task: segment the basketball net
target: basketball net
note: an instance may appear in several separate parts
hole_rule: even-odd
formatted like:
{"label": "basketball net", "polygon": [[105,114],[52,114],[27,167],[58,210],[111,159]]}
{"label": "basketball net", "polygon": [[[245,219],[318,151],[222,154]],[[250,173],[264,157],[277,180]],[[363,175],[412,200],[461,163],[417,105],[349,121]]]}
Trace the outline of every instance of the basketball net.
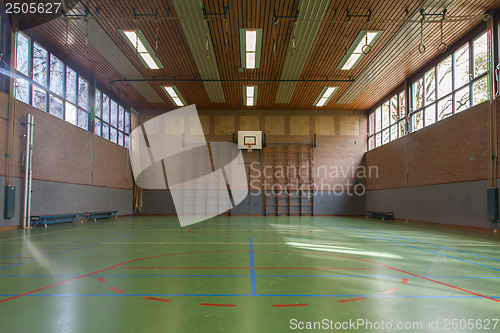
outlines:
{"label": "basketball net", "polygon": [[249,143],[248,145],[247,143],[248,149],[247,151],[249,152],[252,152],[252,145],[254,144]]}

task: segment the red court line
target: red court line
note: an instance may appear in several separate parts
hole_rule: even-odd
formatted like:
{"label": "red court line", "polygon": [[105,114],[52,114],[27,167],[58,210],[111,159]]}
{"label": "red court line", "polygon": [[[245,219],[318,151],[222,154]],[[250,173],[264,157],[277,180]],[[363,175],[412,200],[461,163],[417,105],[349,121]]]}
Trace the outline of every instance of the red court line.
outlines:
{"label": "red court line", "polygon": [[[194,234],[204,235],[217,236],[236,236],[239,234],[237,233],[224,234],[222,233],[205,233],[196,231],[196,230],[191,229],[187,231]],[[279,235],[301,235],[308,234],[313,232],[313,230],[307,229],[305,229],[304,232],[291,232],[289,231]],[[265,233],[268,231],[264,230],[256,230],[257,235],[254,236],[259,237],[258,233]],[[233,231],[253,232],[255,231],[253,230],[235,230]],[[274,230],[269,230],[272,231],[276,231]],[[238,233],[241,234],[243,233]]]}
{"label": "red court line", "polygon": [[229,269],[252,269],[258,270],[256,269],[267,270],[279,270],[283,269],[290,270],[388,270],[392,268],[381,268],[377,267],[373,268],[349,268],[327,267],[254,267],[256,268],[248,267],[114,267],[117,269],[224,269],[222,270]]}
{"label": "red court line", "polygon": [[342,303],[355,301],[367,299],[364,297],[360,297],[358,298],[349,299],[345,300],[340,300],[336,302]]}
{"label": "red court line", "polygon": [[[248,250],[215,250],[213,251],[202,251],[166,254],[140,258],[127,261],[93,272],[76,277],[41,288],[30,291],[14,296],[9,297],[0,301],[0,303],[6,302],[14,299],[28,295],[67,283],[73,281],[110,270],[111,269],[120,268],[119,266],[126,264],[140,261],[150,259],[180,255],[193,254],[224,253],[232,253],[251,252]],[[372,263],[404,274],[412,276],[461,291],[470,294],[500,303],[500,299],[497,299],[490,297],[471,291],[451,285],[418,275],[411,273],[377,262],[364,259],[338,255],[327,253],[321,253],[301,251],[285,251],[269,250],[255,251],[252,252],[284,253],[298,253],[343,258]]]}
{"label": "red court line", "polygon": [[302,306],[306,306],[309,304],[274,304],[273,307],[291,307]]}
{"label": "red court line", "polygon": [[146,296],[141,298],[145,299],[159,301],[166,302],[170,302],[170,300],[158,298]]}
{"label": "red court line", "polygon": [[387,290],[383,292],[381,293],[385,295],[391,294],[400,289],[396,288],[393,288],[388,290]]}
{"label": "red court line", "polygon": [[98,281],[101,283],[106,282],[104,277],[98,277]]}
{"label": "red court line", "polygon": [[113,291],[121,293],[125,293],[125,291],[118,289],[114,287],[109,287],[107,288]]}
{"label": "red court line", "polygon": [[227,307],[236,307],[236,305],[234,304],[220,304],[206,303],[202,303],[199,305],[204,306],[210,306]]}
{"label": "red court line", "polygon": [[407,284],[408,282],[408,278],[402,278],[401,281],[402,284]]}

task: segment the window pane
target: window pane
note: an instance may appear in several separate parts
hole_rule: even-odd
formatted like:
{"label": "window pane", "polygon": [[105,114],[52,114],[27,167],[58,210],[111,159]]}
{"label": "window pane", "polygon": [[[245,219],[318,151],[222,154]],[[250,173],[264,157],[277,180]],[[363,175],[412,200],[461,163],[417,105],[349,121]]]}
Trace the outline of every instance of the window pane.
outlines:
{"label": "window pane", "polygon": [[49,113],[61,119],[63,119],[64,110],[63,109],[63,101],[60,99],[56,97],[51,94],[50,96],[49,107]]}
{"label": "window pane", "polygon": [[391,135],[390,133],[391,137],[391,141],[392,141],[398,138],[398,129],[397,124],[393,125],[392,125],[390,129]]}
{"label": "window pane", "polygon": [[438,120],[441,120],[446,118],[452,115],[452,97],[450,96],[444,99],[443,99],[438,102]]}
{"label": "window pane", "polygon": [[460,112],[469,108],[470,107],[469,86],[466,86],[466,87],[459,90],[455,93],[455,113]]}
{"label": "window pane", "polygon": [[413,114],[412,115],[412,131],[416,131],[422,128],[423,128],[423,111],[420,111]]}
{"label": "window pane", "polygon": [[102,104],[103,102],[102,109],[102,120],[105,122],[109,123],[109,111],[110,105],[109,107],[110,99],[107,95],[103,94]]}
{"label": "window pane", "polygon": [[82,78],[78,76],[78,105],[82,108],[86,110],[88,110],[88,82]]}
{"label": "window pane", "polygon": [[109,140],[109,125],[105,123],[102,123],[102,131],[101,136],[104,138]]}
{"label": "window pane", "polygon": [[487,76],[486,76],[481,79],[473,83],[473,105],[476,105],[488,100],[489,98],[488,85]]}
{"label": "window pane", "polygon": [[413,110],[415,110],[421,108],[423,104],[423,86],[422,79],[420,79],[412,84],[412,106]]}
{"label": "window pane", "polygon": [[399,94],[399,106],[400,116],[399,114],[400,119],[404,118],[406,116],[405,99],[405,93],[404,91]]}
{"label": "window pane", "polygon": [[380,131],[382,127],[381,113],[381,109],[380,107],[375,110],[376,129],[376,132],[378,132]]}
{"label": "window pane", "polygon": [[125,112],[125,133],[129,134],[130,132],[130,124],[131,126],[130,121],[131,113],[129,112]]}
{"label": "window pane", "polygon": [[452,59],[451,55],[450,55],[437,65],[438,85],[438,99],[448,94],[452,91],[452,63],[451,59]]}
{"label": "window pane", "polygon": [[125,114],[124,109],[122,106],[119,106],[119,114],[118,127],[120,130],[124,130],[124,118]]}
{"label": "window pane", "polygon": [[63,62],[51,54],[50,57],[50,90],[56,94],[62,97],[64,88],[64,66]]}
{"label": "window pane", "polygon": [[71,102],[76,104],[77,75],[75,71],[68,67],[66,67],[66,99]]}
{"label": "window pane", "polygon": [[425,104],[427,105],[435,100],[436,87],[435,82],[435,68],[433,68],[424,75],[424,79],[425,85],[424,90],[425,88]]}
{"label": "window pane", "polygon": [[16,78],[14,82],[14,90],[15,98],[25,103],[29,104],[29,83],[27,80]]}
{"label": "window pane", "polygon": [[96,135],[101,136],[101,121],[97,118],[95,118],[94,129]]}
{"label": "window pane", "polygon": [[404,120],[399,122],[399,137],[401,137],[405,136],[406,133],[405,122]]}
{"label": "window pane", "polygon": [[46,111],[46,91],[41,88],[39,88],[35,86],[33,86],[32,97],[32,105],[37,108],[43,111]]}
{"label": "window pane", "polygon": [[392,97],[390,101],[390,107],[391,111],[390,112],[390,121],[391,125],[396,123],[398,119],[398,102],[397,95],[396,95]]}
{"label": "window pane", "polygon": [[119,132],[118,139],[118,144],[122,146],[123,146],[123,132]]}
{"label": "window pane", "polygon": [[88,130],[88,113],[84,110],[80,108],[78,108],[78,126],[86,130]]}
{"label": "window pane", "polygon": [[96,89],[95,92],[95,116],[99,118],[103,117],[102,116],[102,106],[101,93],[100,91]]}
{"label": "window pane", "polygon": [[368,150],[370,150],[376,147],[374,145],[375,143],[375,138],[376,137],[372,136],[370,138],[369,136],[368,143]]}
{"label": "window pane", "polygon": [[485,33],[473,42],[473,50],[474,72],[475,77],[486,72],[488,69],[488,39],[489,33]]}
{"label": "window pane", "polygon": [[389,120],[390,116],[389,111],[389,103],[387,100],[382,106],[382,128],[385,128],[389,126]]}
{"label": "window pane", "polygon": [[115,101],[111,100],[110,115],[110,125],[114,127],[117,127],[118,109],[118,107]]}
{"label": "window pane", "polygon": [[469,66],[469,44],[467,43],[459,49],[454,53],[455,63],[455,68],[454,66],[455,74],[455,89],[462,87],[465,84],[469,82],[469,73],[470,75]]}
{"label": "window pane", "polygon": [[390,134],[389,129],[385,129],[384,131],[383,129],[382,136],[382,144],[385,144],[389,142],[390,138]]}
{"label": "window pane", "polygon": [[47,86],[47,63],[48,53],[45,49],[35,42],[33,50],[33,80],[41,85],[45,87]]}
{"label": "window pane", "polygon": [[381,139],[382,137],[381,133],[377,133],[375,137],[375,139],[376,147],[382,146],[381,145],[381,141],[382,143]]}
{"label": "window pane", "polygon": [[425,108],[425,126],[428,126],[436,122],[436,106],[434,103],[432,106],[428,107]]}
{"label": "window pane", "polygon": [[129,148],[129,136],[127,135],[125,135],[124,142],[124,146],[127,148]]}
{"label": "window pane", "polygon": [[375,114],[373,111],[369,116],[368,121],[368,134],[370,135],[374,134],[374,130],[375,122],[374,120]]}
{"label": "window pane", "polygon": [[28,76],[29,72],[30,54],[30,39],[25,36],[25,35],[21,33],[17,33],[16,50],[16,70],[25,75]]}
{"label": "window pane", "polygon": [[116,143],[117,141],[117,130],[114,128],[110,127],[110,135],[109,140]]}
{"label": "window pane", "polygon": [[65,120],[71,123],[76,125],[77,121],[76,108],[73,104],[66,102],[66,109],[65,116]]}

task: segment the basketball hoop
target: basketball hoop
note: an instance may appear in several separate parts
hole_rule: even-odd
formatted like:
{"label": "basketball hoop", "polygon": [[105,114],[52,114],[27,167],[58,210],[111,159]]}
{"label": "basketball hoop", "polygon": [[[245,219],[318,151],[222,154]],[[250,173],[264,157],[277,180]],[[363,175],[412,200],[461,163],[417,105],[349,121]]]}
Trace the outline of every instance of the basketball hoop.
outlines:
{"label": "basketball hoop", "polygon": [[247,151],[250,152],[252,152],[252,146],[255,144],[251,143],[248,143],[246,144],[248,147]]}

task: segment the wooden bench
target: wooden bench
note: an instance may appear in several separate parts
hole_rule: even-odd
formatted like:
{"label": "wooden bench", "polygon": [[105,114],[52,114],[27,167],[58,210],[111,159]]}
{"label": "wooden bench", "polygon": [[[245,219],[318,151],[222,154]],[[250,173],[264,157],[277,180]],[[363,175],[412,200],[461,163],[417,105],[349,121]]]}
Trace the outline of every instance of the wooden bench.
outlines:
{"label": "wooden bench", "polygon": [[108,211],[104,212],[95,212],[85,213],[85,217],[87,221],[90,220],[97,221],[95,220],[100,219],[113,218],[111,217],[117,218],[117,215],[118,211]]}
{"label": "wooden bench", "polygon": [[367,211],[365,215],[372,218],[376,218],[384,220],[386,219],[390,219],[390,220],[394,219],[394,213],[392,212],[381,212]]}

